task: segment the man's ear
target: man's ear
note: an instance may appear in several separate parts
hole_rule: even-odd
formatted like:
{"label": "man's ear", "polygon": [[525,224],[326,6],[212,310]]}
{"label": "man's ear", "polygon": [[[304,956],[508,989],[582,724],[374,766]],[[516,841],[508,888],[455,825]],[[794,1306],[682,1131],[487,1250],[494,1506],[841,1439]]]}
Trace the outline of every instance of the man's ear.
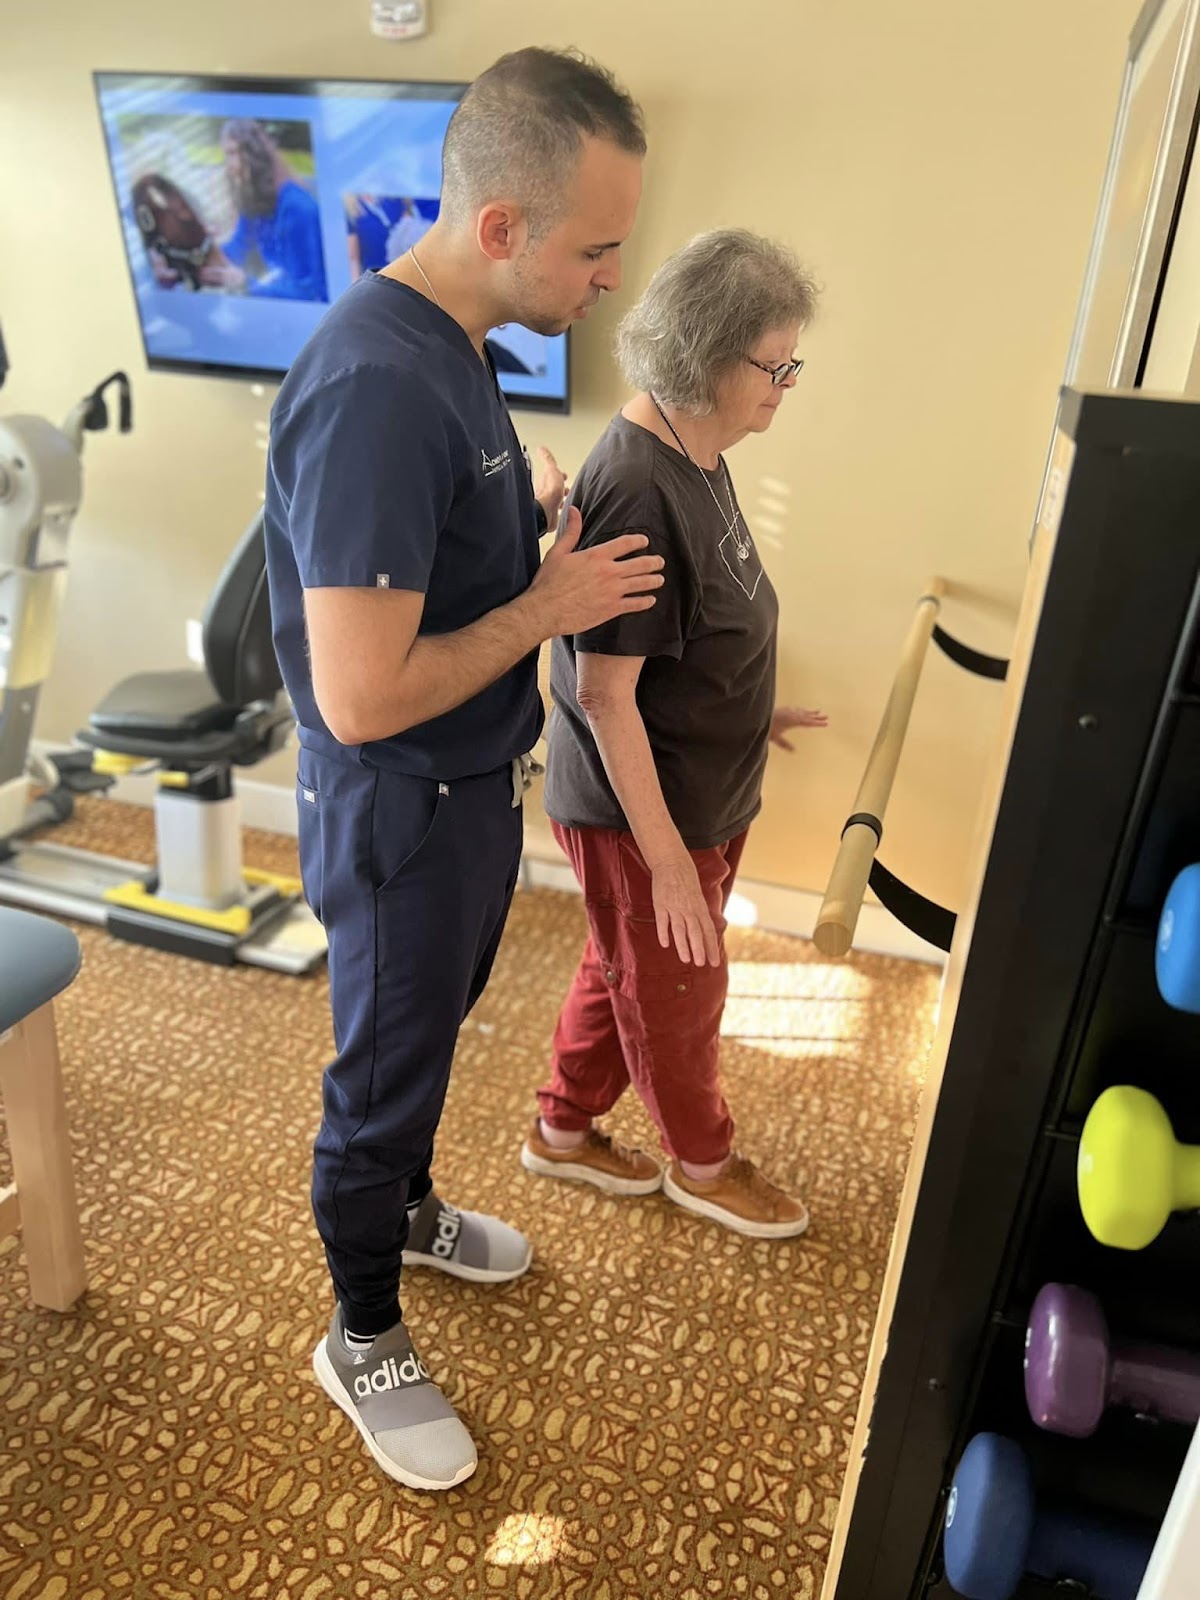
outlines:
{"label": "man's ear", "polygon": [[521,253],[528,235],[528,227],[521,207],[514,202],[494,201],[483,207],[477,218],[477,242],[482,253],[489,259],[495,261],[509,261]]}

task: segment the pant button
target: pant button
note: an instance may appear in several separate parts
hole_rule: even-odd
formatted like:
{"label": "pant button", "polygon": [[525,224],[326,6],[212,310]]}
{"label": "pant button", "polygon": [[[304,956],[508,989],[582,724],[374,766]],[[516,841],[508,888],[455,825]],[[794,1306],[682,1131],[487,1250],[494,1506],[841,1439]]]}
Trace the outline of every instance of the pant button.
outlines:
{"label": "pant button", "polygon": [[681,982],[676,985],[677,993],[682,994],[686,994],[688,991],[688,984],[685,982]]}
{"label": "pant button", "polygon": [[605,975],[607,982],[611,984],[616,983],[616,976],[614,971],[608,970]]}

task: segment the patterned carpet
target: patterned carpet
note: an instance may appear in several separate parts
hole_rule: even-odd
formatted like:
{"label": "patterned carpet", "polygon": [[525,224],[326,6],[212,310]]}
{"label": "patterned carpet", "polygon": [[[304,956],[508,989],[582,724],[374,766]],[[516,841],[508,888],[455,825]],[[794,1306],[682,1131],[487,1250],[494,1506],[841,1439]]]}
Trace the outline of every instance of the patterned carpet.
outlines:
{"label": "patterned carpet", "polygon": [[[460,1204],[497,1211],[534,1238],[534,1267],[518,1283],[490,1290],[415,1271],[405,1280],[404,1305],[424,1358],[478,1439],[481,1468],[462,1488],[444,1496],[414,1495],[383,1479],[311,1375],[310,1353],[329,1316],[328,1288],[307,1205],[308,1164],[329,1037],[326,981],[220,969],[133,947],[83,927],[84,971],[57,1005],[90,1275],[86,1298],[66,1317],[29,1310],[19,1242],[0,1245],[0,1594],[10,1600],[225,1600],[455,1600],[468,1596],[809,1600],[818,1593],[933,1019],[938,977],[933,969],[870,956],[829,965],[806,942],[731,929],[732,995],[726,1018],[725,1079],[744,1150],[808,1199],[815,1223],[803,1241],[745,1242],[655,1198],[623,1202],[527,1176],[516,1162],[556,1012],[582,942],[582,907],[571,895],[519,893],[492,985],[463,1033],[436,1163],[442,1192]],[[153,846],[150,813],[93,799],[59,840],[143,859]],[[249,861],[294,871],[290,841],[248,834]],[[613,1121],[622,1137],[649,1141],[641,1107],[624,1103]]]}

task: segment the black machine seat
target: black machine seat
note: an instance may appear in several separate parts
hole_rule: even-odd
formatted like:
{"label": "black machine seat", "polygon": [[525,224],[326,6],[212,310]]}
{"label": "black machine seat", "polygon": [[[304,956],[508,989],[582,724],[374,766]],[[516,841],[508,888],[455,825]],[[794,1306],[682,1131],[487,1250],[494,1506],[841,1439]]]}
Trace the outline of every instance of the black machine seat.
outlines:
{"label": "black machine seat", "polygon": [[89,726],[78,737],[92,748],[184,766],[209,763],[251,765],[283,746],[293,723],[292,712],[280,695],[282,683],[273,645],[267,584],[263,516],[260,510],[241,538],[212,592],[203,621],[204,668],[137,674],[120,682],[91,715]]}
{"label": "black machine seat", "polygon": [[238,711],[215,697],[207,672],[196,668],[170,672],[143,673],[124,679],[90,715],[90,726],[95,732],[154,739],[179,739],[230,729]]}

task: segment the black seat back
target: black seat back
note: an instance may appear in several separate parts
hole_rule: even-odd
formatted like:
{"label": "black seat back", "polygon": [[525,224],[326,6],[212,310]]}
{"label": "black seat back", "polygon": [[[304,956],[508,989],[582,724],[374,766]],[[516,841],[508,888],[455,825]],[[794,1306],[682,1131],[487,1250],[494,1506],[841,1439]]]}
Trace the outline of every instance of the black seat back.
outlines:
{"label": "black seat back", "polygon": [[239,708],[260,700],[270,700],[279,692],[282,682],[273,642],[267,579],[263,513],[260,509],[236,546],[213,590],[203,618],[203,647],[206,670],[213,688],[224,703]]}

